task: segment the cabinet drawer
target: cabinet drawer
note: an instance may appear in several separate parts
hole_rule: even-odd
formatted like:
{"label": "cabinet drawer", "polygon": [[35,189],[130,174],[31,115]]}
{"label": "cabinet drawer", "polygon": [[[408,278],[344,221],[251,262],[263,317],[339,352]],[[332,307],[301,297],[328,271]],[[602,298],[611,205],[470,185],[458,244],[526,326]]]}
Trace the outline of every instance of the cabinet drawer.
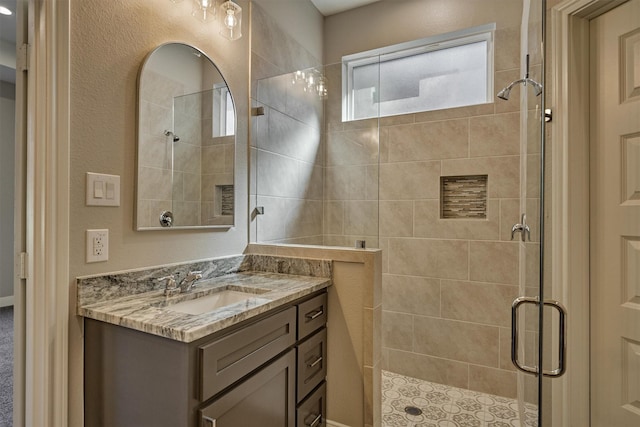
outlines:
{"label": "cabinet drawer", "polygon": [[295,343],[296,319],[296,308],[292,307],[287,310],[276,314],[209,343],[199,347],[200,373],[200,389],[199,397],[201,401],[206,400],[268,361]]}
{"label": "cabinet drawer", "polygon": [[327,319],[327,294],[324,293],[307,301],[303,302],[298,305],[298,340],[302,339],[325,324]]}
{"label": "cabinet drawer", "polygon": [[250,426],[273,427],[295,427],[294,399],[295,373],[295,352],[291,350],[215,400],[214,402],[200,410],[200,427],[231,427]]}
{"label": "cabinet drawer", "polygon": [[326,427],[326,421],[325,417],[326,411],[326,383],[322,383],[322,385],[316,390],[301,404],[299,406],[296,412],[297,427]]}
{"label": "cabinet drawer", "polygon": [[326,359],[327,355],[326,344],[327,333],[325,327],[323,329],[304,342],[298,345],[297,350],[297,401],[300,402],[320,383],[326,378]]}

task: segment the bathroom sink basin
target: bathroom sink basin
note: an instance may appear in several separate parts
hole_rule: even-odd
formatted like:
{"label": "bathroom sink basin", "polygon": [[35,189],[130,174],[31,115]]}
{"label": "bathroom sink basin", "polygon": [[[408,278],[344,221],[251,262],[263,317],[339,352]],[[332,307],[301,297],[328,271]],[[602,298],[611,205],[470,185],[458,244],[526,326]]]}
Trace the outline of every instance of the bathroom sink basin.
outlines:
{"label": "bathroom sink basin", "polygon": [[[182,313],[196,315],[216,310],[217,309],[253,299],[254,304],[258,294],[232,290],[223,290],[218,292],[167,306],[166,309]],[[260,299],[266,302],[268,300]]]}

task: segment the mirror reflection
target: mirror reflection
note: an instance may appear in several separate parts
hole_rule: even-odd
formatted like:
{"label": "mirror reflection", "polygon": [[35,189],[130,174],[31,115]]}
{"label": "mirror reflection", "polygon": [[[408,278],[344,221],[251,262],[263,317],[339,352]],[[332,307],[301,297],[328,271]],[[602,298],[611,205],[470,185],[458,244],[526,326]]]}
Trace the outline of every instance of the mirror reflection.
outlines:
{"label": "mirror reflection", "polygon": [[137,203],[136,224],[138,230],[214,227],[228,227],[234,224],[234,200],[235,130],[236,116],[232,96],[222,75],[216,66],[201,50],[185,44],[171,43],[158,47],[147,57],[140,71],[138,91],[138,116]]}

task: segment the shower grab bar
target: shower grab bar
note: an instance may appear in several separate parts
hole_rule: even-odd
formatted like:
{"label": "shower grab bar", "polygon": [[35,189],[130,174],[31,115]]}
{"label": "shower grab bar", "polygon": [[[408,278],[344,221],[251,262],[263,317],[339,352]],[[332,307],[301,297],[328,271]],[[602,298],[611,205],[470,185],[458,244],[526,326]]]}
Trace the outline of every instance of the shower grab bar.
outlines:
{"label": "shower grab bar", "polygon": [[[526,304],[540,305],[540,300],[536,297],[520,297],[515,299],[512,305],[512,322],[511,357],[512,363],[520,370],[526,373],[531,374],[538,375],[540,372],[538,367],[531,367],[520,363],[518,359],[518,348],[519,326],[517,313],[520,306]],[[558,361],[558,367],[550,371],[542,370],[543,376],[552,377],[561,377],[566,371],[566,310],[559,302],[552,300],[547,300],[542,304],[556,309],[559,314],[559,338]]]}

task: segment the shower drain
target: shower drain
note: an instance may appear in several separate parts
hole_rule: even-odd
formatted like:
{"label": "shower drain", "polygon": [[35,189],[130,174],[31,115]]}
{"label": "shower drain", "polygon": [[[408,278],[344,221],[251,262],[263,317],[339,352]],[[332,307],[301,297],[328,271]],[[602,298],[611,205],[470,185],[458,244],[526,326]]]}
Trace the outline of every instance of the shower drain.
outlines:
{"label": "shower drain", "polygon": [[408,415],[417,416],[421,415],[423,411],[420,409],[414,406],[408,406],[404,408],[404,410]]}

